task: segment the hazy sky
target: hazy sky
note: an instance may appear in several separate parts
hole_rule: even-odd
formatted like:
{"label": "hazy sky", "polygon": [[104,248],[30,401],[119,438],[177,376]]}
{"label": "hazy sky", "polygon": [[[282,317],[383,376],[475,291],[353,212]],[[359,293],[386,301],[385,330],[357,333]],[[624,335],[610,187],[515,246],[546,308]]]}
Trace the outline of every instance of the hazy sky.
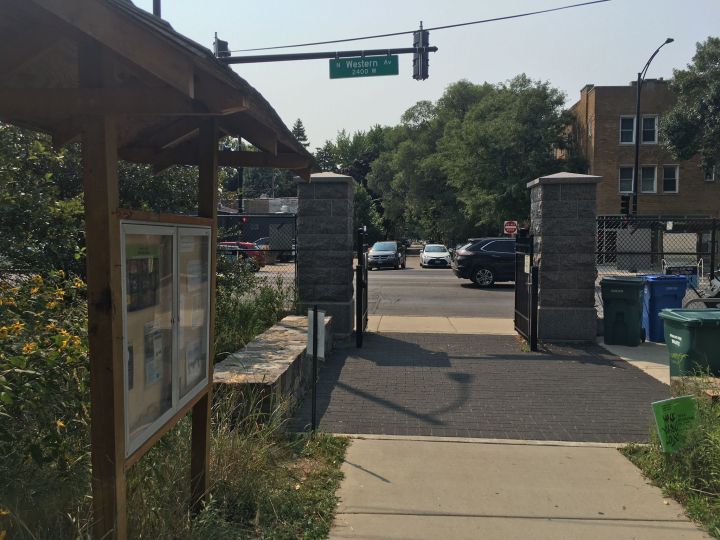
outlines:
{"label": "hazy sky", "polygon": [[[329,80],[328,60],[318,60],[239,65],[233,68],[268,99],[288,126],[301,117],[313,149],[345,128],[350,133],[377,125],[396,125],[402,113],[419,100],[437,100],[449,84],[464,78],[476,83],[505,81],[522,72],[534,79],[546,80],[566,93],[568,105],[575,102],[584,84],[623,85],[634,79],[653,51],[669,36],[676,41],[662,49],[650,68],[648,78],[671,77],[673,68],[684,68],[694,55],[696,43],[712,35],[720,35],[720,0],[613,0],[609,2],[525,18],[430,32],[430,43],[440,49],[430,56],[430,78],[425,81],[412,80],[412,55],[400,55],[400,75],[336,80]],[[582,0],[366,0],[361,3],[342,0],[163,0],[162,15],[176,30],[211,49],[215,31],[235,49],[302,43],[417,29],[421,19],[426,28],[575,4]],[[299,52],[412,47],[412,35],[269,52]],[[133,0],[138,6],[151,12],[153,0]]]}

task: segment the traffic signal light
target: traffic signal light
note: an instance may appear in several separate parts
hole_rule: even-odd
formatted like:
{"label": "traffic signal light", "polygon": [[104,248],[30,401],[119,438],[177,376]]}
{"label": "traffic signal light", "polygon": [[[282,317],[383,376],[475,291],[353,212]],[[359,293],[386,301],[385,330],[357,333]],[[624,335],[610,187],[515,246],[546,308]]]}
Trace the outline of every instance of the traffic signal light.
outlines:
{"label": "traffic signal light", "polygon": [[416,80],[424,80],[428,78],[429,70],[429,61],[427,47],[429,47],[429,31],[423,30],[421,22],[420,30],[413,32],[413,47],[416,49],[413,58],[413,78]]}
{"label": "traffic signal light", "polygon": [[628,194],[623,194],[625,195],[621,195],[621,209],[620,213],[626,216],[630,216],[630,204],[632,196]]}

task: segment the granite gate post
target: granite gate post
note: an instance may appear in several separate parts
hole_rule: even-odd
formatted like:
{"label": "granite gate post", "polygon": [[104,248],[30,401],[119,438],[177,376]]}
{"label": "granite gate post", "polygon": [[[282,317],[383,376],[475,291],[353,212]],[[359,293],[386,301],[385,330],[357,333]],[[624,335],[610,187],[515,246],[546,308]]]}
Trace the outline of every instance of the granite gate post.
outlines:
{"label": "granite gate post", "polygon": [[597,315],[595,305],[596,259],[596,188],[602,177],[570,173],[557,173],[538,178],[527,184],[531,191],[531,232],[534,236],[534,262],[539,271],[538,338],[545,341],[595,341],[597,326]]}
{"label": "granite gate post", "polygon": [[300,310],[304,313],[315,304],[333,317],[333,335],[341,339],[352,334],[354,323],[353,280],[353,206],[355,183],[352,177],[338,174],[325,172],[311,175],[310,182],[299,182],[298,187],[297,253],[298,291]]}

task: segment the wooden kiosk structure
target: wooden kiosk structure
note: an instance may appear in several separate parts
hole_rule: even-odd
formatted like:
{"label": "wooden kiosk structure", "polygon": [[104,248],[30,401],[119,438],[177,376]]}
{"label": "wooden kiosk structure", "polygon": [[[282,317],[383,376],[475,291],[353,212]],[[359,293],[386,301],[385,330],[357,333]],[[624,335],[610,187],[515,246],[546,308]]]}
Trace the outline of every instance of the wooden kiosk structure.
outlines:
{"label": "wooden kiosk structure", "polygon": [[[192,409],[191,491],[194,503],[200,500],[207,490],[209,427],[212,381],[212,353],[218,166],[262,166],[292,169],[308,180],[313,158],[292,135],[266,100],[251,86],[215,58],[211,52],[174,31],[168,23],[134,6],[129,0],[0,0],[0,120],[51,134],[55,147],[82,140],[86,230],[92,425],[91,429],[95,538],[126,538],[126,471],[183,416]],[[156,173],[174,164],[191,164],[199,167],[198,216],[160,215],[121,209],[118,203],[117,159],[153,164]],[[134,436],[128,424],[128,410],[136,405],[128,396],[136,380],[148,385],[166,376],[165,407],[140,422]],[[139,325],[140,345],[134,348],[128,341],[135,315],[164,296],[156,290],[166,277],[167,312]],[[161,248],[153,239],[146,245],[130,245],[128,238],[152,239],[153,226],[162,229],[169,256],[167,277],[158,276]],[[227,135],[244,138],[257,148],[257,152],[218,150],[218,138]],[[179,321],[191,319],[187,326],[199,337],[190,345],[180,343]],[[199,308],[185,318],[190,290],[198,290]],[[185,369],[179,369],[177,345],[185,348]],[[183,262],[184,251],[202,257]],[[131,277],[142,268],[145,282]],[[138,293],[138,283],[145,283],[146,292]],[[148,390],[143,399],[157,399]],[[138,366],[144,353],[144,370]]]}

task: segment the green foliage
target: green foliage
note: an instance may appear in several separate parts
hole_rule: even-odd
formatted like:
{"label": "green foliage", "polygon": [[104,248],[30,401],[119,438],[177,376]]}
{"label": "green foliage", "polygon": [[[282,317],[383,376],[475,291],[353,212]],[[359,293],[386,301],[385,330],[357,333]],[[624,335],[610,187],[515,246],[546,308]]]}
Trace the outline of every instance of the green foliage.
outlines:
{"label": "green foliage", "polygon": [[300,118],[298,118],[293,125],[291,132],[295,137],[303,146],[307,148],[309,146],[309,142],[306,133],[305,128]]}
{"label": "green foliage", "polygon": [[[91,523],[89,428],[89,376],[86,335],[86,289],[80,278],[67,279],[62,271],[43,276],[5,278],[0,289],[0,468],[0,537],[42,539],[89,538]],[[189,514],[189,488],[190,418],[184,418],[151,449],[128,473],[129,535],[133,538],[322,538],[328,534],[337,500],[335,493],[342,475],[339,469],[348,440],[329,436],[291,436],[281,430],[287,410],[286,402],[269,406],[256,395],[225,389],[217,393],[213,402],[210,480],[210,498],[197,516]],[[221,262],[217,282],[218,307],[215,333],[222,334],[231,327],[242,327],[223,343],[232,351],[284,315],[291,290],[251,273],[241,265]],[[233,306],[242,304],[243,310],[233,311]]]}
{"label": "green foliage", "polygon": [[401,126],[384,131],[386,140],[383,150],[372,163],[367,186],[382,197],[384,226],[395,236],[413,235],[451,244],[473,235],[496,234],[503,220],[513,218],[522,221],[529,217],[529,199],[525,183],[540,175],[563,170],[582,170],[582,161],[573,156],[569,161],[558,160],[555,151],[570,147],[564,134],[571,117],[561,109],[565,97],[547,83],[535,82],[521,75],[506,84],[494,85],[487,84],[477,85],[462,80],[449,86],[436,104],[422,100],[403,114]]}
{"label": "green foliage", "polygon": [[372,243],[383,238],[382,223],[381,218],[377,210],[376,206],[367,190],[361,184],[357,184],[354,199],[353,215],[354,231],[363,226],[367,226],[368,242]]}
{"label": "green foliage", "polygon": [[681,450],[673,454],[663,453],[656,430],[652,430],[649,445],[630,445],[622,450],[623,454],[642,470],[644,474],[666,494],[683,504],[690,518],[702,524],[713,537],[720,538],[720,404],[709,400],[702,391],[707,385],[706,380],[701,379],[676,390],[679,395],[696,395],[698,407],[698,422],[695,428],[687,432],[687,445]]}
{"label": "green foliage", "polygon": [[84,215],[79,151],[76,145],[57,153],[51,149],[49,139],[31,132],[0,123],[0,231],[0,269],[44,269],[61,268],[68,272],[84,272],[84,262],[75,256],[79,254],[78,246],[82,246]]}
{"label": "green foliage", "polygon": [[688,159],[700,153],[703,167],[707,170],[720,163],[720,97],[720,38],[710,36],[705,42],[697,44],[696,54],[686,70],[675,70],[671,87],[677,96],[677,101],[673,108],[661,120],[661,136],[665,141],[666,146],[677,159]]}
{"label": "green foliage", "polygon": [[37,274],[25,277],[4,278],[0,284],[0,388],[0,482],[4,486],[0,496],[0,505],[15,509],[23,523],[70,533],[74,526],[62,516],[67,510],[67,501],[58,497],[58,488],[62,485],[62,494],[80,507],[84,507],[83,497],[89,488],[88,453],[89,427],[89,375],[87,349],[86,295],[85,284],[79,278],[65,279],[64,272],[54,272],[44,278]]}

